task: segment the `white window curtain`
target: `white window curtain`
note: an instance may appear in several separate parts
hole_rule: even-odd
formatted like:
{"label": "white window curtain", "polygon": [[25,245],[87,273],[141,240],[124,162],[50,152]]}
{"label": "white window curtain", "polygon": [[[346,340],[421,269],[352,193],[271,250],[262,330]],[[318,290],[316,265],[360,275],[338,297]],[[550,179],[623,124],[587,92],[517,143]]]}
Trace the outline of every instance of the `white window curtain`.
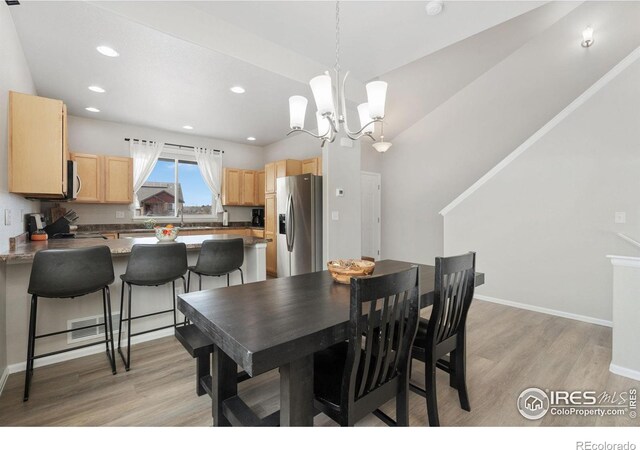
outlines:
{"label": "white window curtain", "polygon": [[213,197],[212,214],[220,214],[224,212],[220,196],[221,192],[222,170],[222,153],[217,151],[196,147],[194,150],[197,163],[201,174],[204,180],[212,192]]}
{"label": "white window curtain", "polygon": [[148,141],[137,141],[131,140],[130,145],[130,152],[133,159],[133,175],[135,208],[138,209],[140,205],[137,193],[151,173],[164,147],[164,143]]}

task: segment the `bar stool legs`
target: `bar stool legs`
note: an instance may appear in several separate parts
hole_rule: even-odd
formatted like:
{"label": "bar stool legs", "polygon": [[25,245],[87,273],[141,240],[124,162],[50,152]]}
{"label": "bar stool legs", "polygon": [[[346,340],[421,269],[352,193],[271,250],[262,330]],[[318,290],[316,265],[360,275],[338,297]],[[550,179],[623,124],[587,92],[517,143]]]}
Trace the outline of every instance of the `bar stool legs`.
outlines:
{"label": "bar stool legs", "polygon": [[[189,270],[188,272],[187,279],[187,287],[186,293],[190,292],[191,275],[192,271],[193,270]],[[199,277],[198,284],[198,290],[202,291],[202,279],[203,275],[198,273],[194,272]],[[241,278],[241,284],[244,284],[244,276],[243,272],[241,268],[236,269],[240,272]],[[231,272],[227,273],[226,272],[227,283],[227,287],[231,286],[230,285],[230,273],[233,273]],[[226,275],[224,274],[221,275],[212,275],[215,276],[220,277]]]}
{"label": "bar stool legs", "polygon": [[[27,401],[29,397],[31,382],[33,377],[34,363],[36,358],[58,354],[103,343],[99,342],[80,346],[75,348],[67,349],[49,353],[43,355],[35,356],[35,339],[68,333],[74,331],[95,327],[97,325],[91,325],[71,330],[65,330],[46,334],[38,336],[36,334],[37,312],[38,296],[32,295],[31,301],[27,355],[25,377],[25,385],[23,401]],[[108,286],[102,289],[103,309],[104,322],[98,325],[104,326],[105,330],[105,337],[104,342],[112,373],[116,375],[115,353],[113,339],[113,332],[111,314],[110,291]]]}
{"label": "bar stool legs", "polygon": [[[132,284],[122,281],[120,309],[119,334],[117,348],[125,366],[126,371],[130,371],[131,337],[152,332],[171,327],[175,329],[178,325],[177,318],[176,295],[175,279],[172,283],[172,309],[136,316],[132,316]],[[160,314],[169,313],[171,311],[173,315],[173,325],[165,326],[133,334],[131,333],[132,323],[133,320],[143,318]],[[123,322],[127,322],[127,344],[126,357],[121,347]],[[125,284],[127,288],[127,310],[126,319],[124,316],[124,298]],[[184,276],[180,276],[183,282],[183,287],[188,293],[188,285]]]}

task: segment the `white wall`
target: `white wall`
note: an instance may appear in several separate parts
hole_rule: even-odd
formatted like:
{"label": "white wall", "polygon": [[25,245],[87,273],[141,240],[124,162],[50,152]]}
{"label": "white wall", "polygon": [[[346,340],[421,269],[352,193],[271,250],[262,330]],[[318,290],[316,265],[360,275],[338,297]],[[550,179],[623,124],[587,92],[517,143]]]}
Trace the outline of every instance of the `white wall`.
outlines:
{"label": "white wall", "polygon": [[[361,150],[359,141],[352,142],[354,147],[342,147],[340,134],[333,143],[326,145],[323,151],[323,223],[324,263],[330,260],[341,258],[361,258],[361,185],[360,181],[361,163]],[[340,197],[336,196],[336,190],[339,188],[344,190],[344,196]],[[335,211],[338,215],[338,220],[333,220],[332,215]]]}
{"label": "white wall", "polygon": [[[478,251],[478,269],[487,273],[486,285],[478,289],[478,293],[500,299],[605,321],[611,321],[612,281],[612,267],[605,254],[640,255],[640,251],[615,236],[615,232],[622,232],[640,240],[640,107],[640,61],[636,61],[546,135],[447,214],[445,218],[445,254],[455,254],[470,250]],[[627,224],[614,224],[615,211],[626,211]]]}
{"label": "white wall", "polygon": [[[170,143],[219,149],[224,150],[223,163],[224,167],[234,167],[246,169],[262,169],[264,165],[264,153],[261,147],[240,144],[184,133],[178,133],[150,128],[92,119],[69,116],[69,145],[70,151],[97,154],[129,156],[129,142],[125,142],[124,138],[133,138],[160,141]],[[131,222],[131,211],[127,205],[99,205],[73,204],[63,206],[74,209],[79,215],[79,223],[83,224],[94,223],[124,223]],[[230,221],[251,221],[251,207],[228,207]],[[115,219],[116,211],[125,211],[126,219]]]}
{"label": "white wall", "polygon": [[[29,94],[36,94],[35,89],[28,66],[11,17],[8,7],[3,1],[0,5],[0,149],[0,215],[0,252],[5,252],[8,248],[9,237],[17,235],[24,231],[23,214],[39,211],[40,207],[39,202],[28,201],[19,196],[8,193],[8,167],[7,117],[8,91],[12,90]],[[0,384],[2,380],[2,376],[7,366],[6,347],[6,302],[4,285],[5,281],[5,274],[4,267],[0,267],[0,324]],[[10,209],[12,218],[12,224],[8,226],[4,225],[4,209]]]}
{"label": "white wall", "polygon": [[[305,133],[297,133],[287,137],[283,137],[283,139],[274,143],[264,147],[264,164],[285,159],[295,159],[302,160],[321,156],[322,152],[320,140],[312,137]],[[285,131],[282,136],[285,136]]]}
{"label": "white wall", "polygon": [[[384,155],[382,203],[382,250],[384,257],[430,263],[444,251],[443,222],[439,211],[535,132],[640,44],[640,2],[585,2],[472,82],[417,123],[395,137],[392,148]],[[596,44],[587,50],[580,46],[580,33],[587,23],[596,28]]]}
{"label": "white wall", "polygon": [[[24,232],[23,214],[39,211],[40,207],[38,201],[29,201],[20,196],[8,193],[8,153],[7,128],[8,94],[9,90],[30,94],[36,93],[29,69],[11,17],[8,6],[3,2],[0,6],[0,140],[0,251],[8,250],[9,237],[17,235]],[[4,209],[9,209],[11,213],[11,225],[7,226],[4,221]]]}

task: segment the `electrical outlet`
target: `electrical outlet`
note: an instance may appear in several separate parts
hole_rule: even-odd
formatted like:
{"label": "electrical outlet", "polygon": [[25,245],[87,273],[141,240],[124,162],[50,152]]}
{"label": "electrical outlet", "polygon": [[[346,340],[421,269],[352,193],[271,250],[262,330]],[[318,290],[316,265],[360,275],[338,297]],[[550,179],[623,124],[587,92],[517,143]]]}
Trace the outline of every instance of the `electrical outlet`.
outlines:
{"label": "electrical outlet", "polygon": [[622,224],[626,223],[626,212],[615,212],[614,221],[617,224]]}
{"label": "electrical outlet", "polygon": [[20,213],[21,224],[24,224],[25,220],[25,214],[23,208],[22,210],[21,208]]}
{"label": "electrical outlet", "polygon": [[119,219],[124,219],[125,217],[125,211],[116,211],[116,218]]}
{"label": "electrical outlet", "polygon": [[11,210],[9,209],[5,209],[4,219],[5,225],[6,226],[12,225],[11,224],[11,218],[12,220],[11,214]]}
{"label": "electrical outlet", "polygon": [[337,188],[336,191],[336,197],[343,197],[344,195],[344,189],[340,188]]}
{"label": "electrical outlet", "polygon": [[333,221],[338,221],[339,219],[339,211],[332,211],[331,216]]}

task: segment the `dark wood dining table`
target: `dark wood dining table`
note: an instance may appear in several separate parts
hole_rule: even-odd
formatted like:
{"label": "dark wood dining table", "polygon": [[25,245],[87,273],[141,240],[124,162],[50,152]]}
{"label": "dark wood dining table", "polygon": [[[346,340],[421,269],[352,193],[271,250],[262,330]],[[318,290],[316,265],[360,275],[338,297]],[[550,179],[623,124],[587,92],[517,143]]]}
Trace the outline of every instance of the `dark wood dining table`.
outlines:
{"label": "dark wood dining table", "polygon": [[[323,271],[247,284],[183,294],[178,297],[178,309],[215,343],[212,363],[212,413],[215,426],[253,425],[312,426],[314,414],[313,401],[313,354],[347,339],[349,319],[350,287],[334,282],[329,272]],[[280,410],[260,420],[239,397],[237,375],[238,365],[252,377],[280,368]],[[416,264],[419,268],[421,309],[433,304],[435,266]],[[390,273],[409,268],[413,263],[391,260],[377,261],[374,275]],[[476,286],[484,284],[484,274],[476,273]]]}

